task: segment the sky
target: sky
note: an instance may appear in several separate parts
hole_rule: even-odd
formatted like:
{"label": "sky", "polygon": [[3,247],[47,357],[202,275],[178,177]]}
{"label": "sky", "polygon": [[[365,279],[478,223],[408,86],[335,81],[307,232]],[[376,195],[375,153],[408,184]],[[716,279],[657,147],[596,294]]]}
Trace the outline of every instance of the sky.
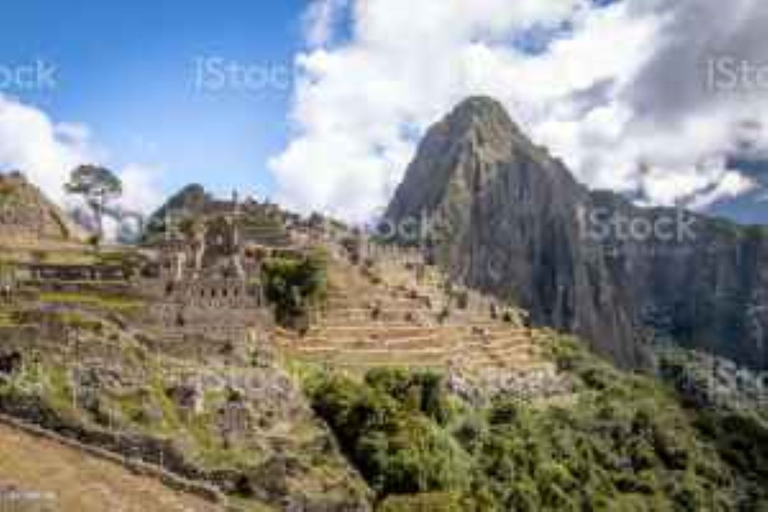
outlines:
{"label": "sky", "polygon": [[[10,100],[41,112],[53,124],[74,125],[80,136],[87,136],[88,156],[116,170],[125,171],[156,191],[142,191],[150,196],[171,192],[190,182],[200,182],[223,195],[235,188],[265,196],[273,186],[264,162],[285,144],[293,56],[302,43],[301,13],[306,4],[298,0],[197,2],[160,0],[105,1],[18,0],[3,3],[0,21],[0,92],[6,100],[5,124],[17,124],[3,129],[6,150],[0,153],[0,168],[20,167],[29,173],[30,162],[18,155],[21,140],[7,132],[18,128],[17,116],[7,111]],[[44,79],[34,86],[8,78],[8,72],[41,62],[56,68],[54,86]],[[51,169],[44,164],[34,177],[55,189],[82,151],[75,148],[71,159],[60,157],[49,165],[64,168]],[[231,63],[254,71],[250,82],[233,79],[224,84],[218,73]],[[45,137],[30,127],[29,139]],[[156,197],[147,197],[142,203],[156,203]]]}
{"label": "sky", "polygon": [[615,189],[642,204],[679,205],[768,223],[768,132],[764,129],[768,100],[768,4],[763,0],[417,0],[312,0],[194,2],[178,0],[15,0],[5,3],[0,21],[0,169],[20,169],[58,201],[64,199],[60,188],[70,170],[83,162],[102,163],[120,174],[126,185],[125,206],[148,211],[184,184],[197,182],[223,196],[235,188],[303,212],[319,210],[350,220],[365,220],[381,211],[403,175],[425,130],[469,94],[496,96],[530,137],[566,162],[580,180],[591,187]]}

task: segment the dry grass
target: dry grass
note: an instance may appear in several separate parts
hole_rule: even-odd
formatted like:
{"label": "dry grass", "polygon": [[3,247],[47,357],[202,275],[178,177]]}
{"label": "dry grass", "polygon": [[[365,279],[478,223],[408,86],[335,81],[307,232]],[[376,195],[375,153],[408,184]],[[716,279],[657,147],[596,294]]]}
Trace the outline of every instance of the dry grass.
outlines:
{"label": "dry grass", "polygon": [[[0,487],[13,485],[28,493],[39,493],[43,503],[30,504],[30,510],[47,510],[89,512],[166,512],[183,511],[206,512],[223,511],[221,507],[196,497],[172,490],[152,478],[139,476],[118,465],[80,452],[52,441],[39,438],[0,424]],[[0,497],[0,509],[3,504]]]}

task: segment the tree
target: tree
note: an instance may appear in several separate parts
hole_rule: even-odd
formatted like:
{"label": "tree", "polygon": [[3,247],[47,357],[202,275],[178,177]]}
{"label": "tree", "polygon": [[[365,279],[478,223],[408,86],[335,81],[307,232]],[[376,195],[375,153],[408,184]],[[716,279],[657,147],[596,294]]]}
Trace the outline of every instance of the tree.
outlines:
{"label": "tree", "polygon": [[103,218],[106,205],[121,196],[123,191],[122,182],[111,170],[102,167],[91,165],[83,165],[71,172],[70,180],[65,186],[66,193],[82,196],[93,213],[97,222],[97,236],[100,241],[103,237]]}

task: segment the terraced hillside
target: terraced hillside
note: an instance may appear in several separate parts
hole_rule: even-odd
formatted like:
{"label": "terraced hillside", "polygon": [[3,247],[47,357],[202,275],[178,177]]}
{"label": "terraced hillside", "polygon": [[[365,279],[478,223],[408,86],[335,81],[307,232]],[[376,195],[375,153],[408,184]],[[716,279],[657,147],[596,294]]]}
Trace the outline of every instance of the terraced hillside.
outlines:
{"label": "terraced hillside", "polygon": [[[283,371],[264,362],[238,364],[226,357],[205,356],[204,362],[197,360],[194,349],[176,356],[155,349],[152,339],[140,328],[128,327],[116,318],[118,304],[89,295],[71,293],[41,294],[35,304],[0,305],[0,412],[88,446],[137,461],[198,484],[215,487],[246,510],[278,510],[288,501],[294,506],[342,508],[367,503],[364,485],[338,453],[327,430],[319,423],[298,387]],[[11,464],[17,456],[11,455],[0,437],[0,468],[9,468],[0,478],[15,475],[19,488],[48,489],[37,484],[33,463],[26,474]],[[60,510],[140,510],[135,508],[84,508],[73,506]],[[137,485],[136,499],[143,499],[143,486]],[[68,460],[61,463],[77,469],[78,465]],[[83,482],[93,481],[88,474],[82,474]]]}
{"label": "terraced hillside", "polygon": [[315,312],[308,330],[301,335],[287,332],[279,332],[277,338],[286,355],[300,360],[329,365],[359,372],[378,367],[426,368],[445,370],[465,378],[495,384],[513,378],[521,380],[532,373],[554,374],[554,368],[541,352],[536,331],[525,327],[522,313],[467,290],[452,290],[445,278],[436,268],[418,263],[411,258],[391,254],[385,257],[370,257],[365,264],[355,265],[343,256],[331,257],[328,271],[328,297],[323,309]]}

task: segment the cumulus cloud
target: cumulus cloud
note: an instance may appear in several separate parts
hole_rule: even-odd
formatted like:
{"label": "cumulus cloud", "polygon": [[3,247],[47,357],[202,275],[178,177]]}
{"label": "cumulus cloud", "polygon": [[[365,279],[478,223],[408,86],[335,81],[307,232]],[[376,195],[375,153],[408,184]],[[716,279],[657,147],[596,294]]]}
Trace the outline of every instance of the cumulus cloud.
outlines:
{"label": "cumulus cloud", "polygon": [[95,156],[90,146],[90,134],[86,127],[73,124],[56,124],[42,111],[9,98],[0,95],[0,167],[9,170],[19,170],[25,173],[30,180],[42,188],[47,195],[60,203],[64,198],[63,187],[69,171],[81,163],[92,160]]}
{"label": "cumulus cloud", "polygon": [[161,172],[159,168],[136,164],[131,164],[124,167],[118,172],[123,185],[123,195],[120,201],[122,207],[138,213],[145,213],[152,212],[162,204],[163,199],[163,195],[157,181],[157,177]]}
{"label": "cumulus cloud", "polygon": [[[31,182],[40,187],[49,198],[62,205],[68,202],[69,198],[65,197],[64,186],[72,170],[81,164],[92,163],[103,163],[108,165],[108,153],[96,144],[89,128],[83,124],[55,122],[42,110],[0,94],[0,170],[17,170],[23,172]],[[124,184],[124,195],[119,205],[124,209],[146,213],[160,204],[161,198],[156,182],[157,170],[149,167],[132,164],[116,170]]]}
{"label": "cumulus cloud", "polygon": [[[484,93],[497,97],[534,139],[565,160],[581,180],[591,186],[619,190],[651,204],[681,204],[700,208],[747,189],[750,180],[727,166],[727,156],[739,151],[739,131],[768,113],[765,90],[739,95],[739,88],[724,88],[727,70],[711,67],[720,59],[766,63],[768,7],[763,0],[735,0],[727,4],[716,0],[623,0],[604,6],[590,0],[419,0],[316,0],[308,13],[308,49],[295,58],[299,73],[291,116],[295,132],[285,151],[270,161],[280,200],[295,208],[324,210],[351,219],[365,219],[388,201],[425,129],[465,96]],[[759,132],[750,143],[768,149],[768,134]]]}

